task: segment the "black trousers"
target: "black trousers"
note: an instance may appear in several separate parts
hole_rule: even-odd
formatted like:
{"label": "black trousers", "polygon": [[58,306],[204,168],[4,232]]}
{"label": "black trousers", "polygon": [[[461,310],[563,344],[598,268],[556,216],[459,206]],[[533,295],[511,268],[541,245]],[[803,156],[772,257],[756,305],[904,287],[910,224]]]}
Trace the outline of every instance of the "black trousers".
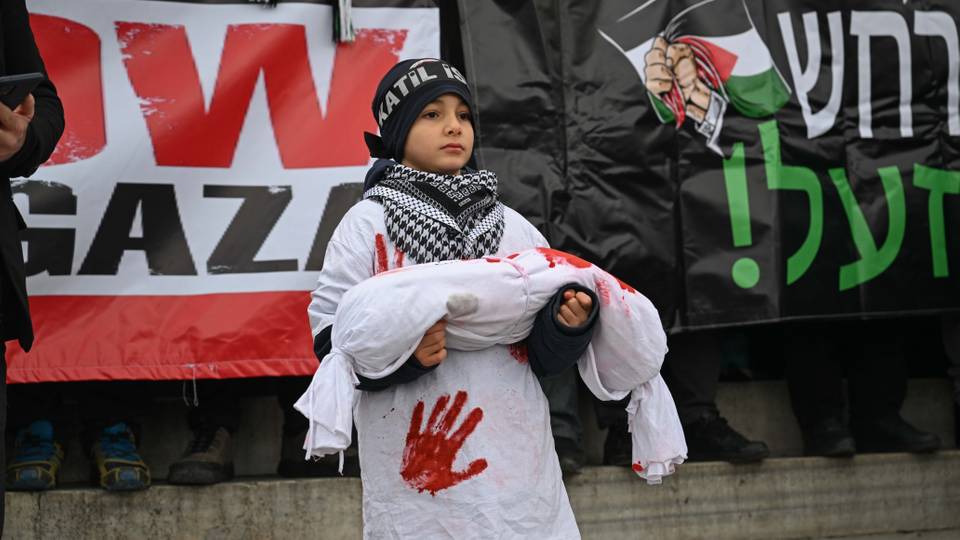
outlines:
{"label": "black trousers", "polygon": [[[0,472],[2,472],[5,479],[6,463],[6,441],[5,437],[7,409],[7,397],[6,372],[7,366],[5,356],[5,343],[0,338]],[[0,538],[2,538],[5,515],[5,481],[0,481]]]}
{"label": "black trousers", "polygon": [[[283,415],[283,435],[293,435],[308,430],[308,420],[292,406],[308,387],[312,377],[280,377],[275,378],[228,380],[196,380],[196,405],[191,404],[188,413],[188,422],[190,429],[197,430],[206,427],[224,427],[232,433],[236,433],[240,423],[240,410],[236,404],[244,398],[257,395],[276,393]],[[187,401],[191,402],[192,390],[185,392]]]}
{"label": "black trousers", "polygon": [[721,368],[721,336],[719,331],[705,330],[678,334],[668,336],[668,352],[661,371],[675,402],[681,422],[685,425],[705,416],[718,414],[716,399]]}
{"label": "black trousers", "polygon": [[134,434],[138,445],[141,439],[141,426],[143,418],[148,412],[152,399],[152,387],[155,383],[148,381],[97,381],[91,382],[29,383],[12,385],[8,392],[9,401],[7,409],[9,417],[6,427],[10,437],[36,420],[47,420],[53,424],[54,437],[62,443],[74,437],[79,437],[84,452],[89,453],[104,429],[119,422],[125,422]]}
{"label": "black trousers", "polygon": [[[898,414],[905,398],[908,372],[903,353],[903,336],[896,320],[789,323],[782,326],[784,367],[793,409],[801,428],[808,429],[828,418],[843,420],[847,414],[847,395],[849,395],[849,419],[853,425],[876,418]],[[844,375],[847,381],[845,393]]]}

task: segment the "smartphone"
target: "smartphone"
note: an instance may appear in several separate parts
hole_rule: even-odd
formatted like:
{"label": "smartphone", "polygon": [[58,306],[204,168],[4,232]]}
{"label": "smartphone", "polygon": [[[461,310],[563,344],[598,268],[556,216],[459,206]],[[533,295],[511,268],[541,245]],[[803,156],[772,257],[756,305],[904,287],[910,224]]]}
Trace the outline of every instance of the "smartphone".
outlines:
{"label": "smartphone", "polygon": [[29,93],[46,77],[43,74],[34,72],[24,74],[5,76],[0,77],[0,101],[10,109],[14,109],[24,101]]}

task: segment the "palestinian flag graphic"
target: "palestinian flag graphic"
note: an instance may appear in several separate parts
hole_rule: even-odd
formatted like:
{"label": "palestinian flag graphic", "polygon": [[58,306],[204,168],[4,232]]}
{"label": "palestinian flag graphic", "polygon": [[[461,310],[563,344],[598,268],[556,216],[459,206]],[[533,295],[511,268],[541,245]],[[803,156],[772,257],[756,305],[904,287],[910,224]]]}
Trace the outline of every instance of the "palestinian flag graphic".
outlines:
{"label": "palestinian flag graphic", "polygon": [[645,84],[658,117],[663,123],[674,122],[679,128],[689,116],[696,120],[698,130],[706,136],[712,148],[722,125],[722,117],[728,103],[742,115],[753,118],[771,116],[789,100],[790,90],[774,63],[769,51],[756,29],[742,0],[699,0],[695,1],[649,0],[610,25],[599,29],[600,34],[627,57]]}

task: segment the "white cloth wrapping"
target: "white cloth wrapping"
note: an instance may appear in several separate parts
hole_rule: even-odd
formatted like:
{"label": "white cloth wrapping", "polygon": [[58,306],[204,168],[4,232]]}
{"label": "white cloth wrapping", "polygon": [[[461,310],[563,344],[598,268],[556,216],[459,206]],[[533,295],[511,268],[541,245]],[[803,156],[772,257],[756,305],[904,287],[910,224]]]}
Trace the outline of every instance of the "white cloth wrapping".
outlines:
{"label": "white cloth wrapping", "polygon": [[594,265],[558,251],[538,247],[502,258],[490,257],[467,261],[451,261],[410,266],[381,273],[350,288],[342,297],[333,320],[332,351],[323,360],[307,391],[294,406],[311,421],[304,447],[308,458],[344,450],[350,443],[352,423],[350,412],[355,402],[356,373],[369,378],[383,378],[399,368],[414,351],[425,331],[439,319],[447,319],[447,349],[471,351],[520,342],[530,333],[537,312],[567,283],[576,283],[594,290],[602,303],[590,347],[578,363],[579,370],[589,389],[601,400],[617,400],[633,392],[628,411],[633,444],[634,470],[649,483],[658,483],[686,458],[686,446],[674,403],[658,372],[666,352],[666,339],[656,311],[648,299]]}

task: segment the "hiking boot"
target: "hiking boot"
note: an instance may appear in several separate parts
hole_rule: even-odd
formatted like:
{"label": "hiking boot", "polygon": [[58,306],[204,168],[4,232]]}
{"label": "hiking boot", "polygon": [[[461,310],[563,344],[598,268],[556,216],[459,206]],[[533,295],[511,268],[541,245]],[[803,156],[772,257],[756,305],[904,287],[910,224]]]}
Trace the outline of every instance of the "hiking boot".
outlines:
{"label": "hiking boot", "polygon": [[902,452],[921,453],[934,452],[940,448],[940,438],[935,434],[921,431],[905,421],[898,413],[894,415],[862,421],[855,424],[855,434],[857,447],[864,452]]}
{"label": "hiking boot", "polygon": [[209,485],[232,479],[234,474],[232,436],[225,427],[201,428],[194,432],[194,437],[189,443],[182,457],[170,465],[166,482],[173,484],[194,485]]}
{"label": "hiking boot", "polygon": [[58,473],[64,457],[62,446],[53,437],[53,427],[51,421],[39,420],[18,431],[13,448],[13,457],[6,471],[6,488],[10,491],[42,491],[56,487]]}
{"label": "hiking boot", "polygon": [[626,424],[616,424],[609,427],[604,445],[603,460],[604,465],[628,467],[632,466],[632,439],[627,429]]}
{"label": "hiking boot", "polygon": [[733,463],[747,463],[761,461],[769,455],[769,450],[765,443],[758,441],[750,441],[741,434],[730,427],[725,419],[714,413],[705,415],[693,422],[683,426],[687,444],[689,461],[725,461]]}
{"label": "hiking boot", "polygon": [[[283,436],[281,448],[281,457],[278,467],[278,475],[288,478],[315,477],[329,477],[340,476],[339,469],[339,457],[337,453],[327,455],[319,459],[306,460],[303,447],[306,436],[306,430],[298,433]],[[350,477],[359,477],[360,473],[358,453],[355,438],[354,443],[344,451],[344,459],[343,476]]]}
{"label": "hiking boot", "polygon": [[565,438],[555,438],[555,448],[558,458],[560,468],[563,476],[572,476],[580,473],[585,463],[585,458],[583,450],[580,445],[573,440]]}
{"label": "hiking boot", "polygon": [[93,473],[100,486],[109,491],[133,491],[146,489],[150,486],[151,480],[149,469],[137,452],[134,435],[126,423],[120,422],[104,429],[97,440],[93,445],[92,452],[95,469]]}
{"label": "hiking boot", "polygon": [[804,445],[804,455],[809,456],[840,457],[852,457],[856,451],[855,441],[841,420],[830,417],[807,429],[802,430]]}

